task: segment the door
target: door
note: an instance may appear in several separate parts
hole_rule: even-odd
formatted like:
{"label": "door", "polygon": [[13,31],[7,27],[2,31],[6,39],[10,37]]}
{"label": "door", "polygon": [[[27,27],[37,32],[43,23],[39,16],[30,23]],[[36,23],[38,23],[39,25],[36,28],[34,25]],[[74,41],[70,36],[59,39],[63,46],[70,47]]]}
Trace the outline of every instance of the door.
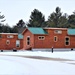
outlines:
{"label": "door", "polygon": [[16,40],[16,47],[20,47],[20,40]]}

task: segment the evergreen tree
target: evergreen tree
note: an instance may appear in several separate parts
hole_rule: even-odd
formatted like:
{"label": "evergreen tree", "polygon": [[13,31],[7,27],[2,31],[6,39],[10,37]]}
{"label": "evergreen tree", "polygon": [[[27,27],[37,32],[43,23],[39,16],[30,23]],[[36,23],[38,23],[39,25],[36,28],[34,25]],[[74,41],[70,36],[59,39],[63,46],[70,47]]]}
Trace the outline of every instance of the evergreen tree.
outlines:
{"label": "evergreen tree", "polygon": [[74,14],[69,15],[68,20],[69,28],[75,28],[75,12],[72,13]]}
{"label": "evergreen tree", "polygon": [[12,27],[10,32],[13,33],[18,33],[18,27],[16,26],[14,26]]}
{"label": "evergreen tree", "polygon": [[[0,23],[5,21],[4,17],[5,19],[5,16],[3,15],[0,15]],[[1,11],[0,13],[1,14]]]}
{"label": "evergreen tree", "polygon": [[47,23],[49,28],[50,27],[67,27],[67,23],[68,17],[67,19],[66,15],[62,15],[61,10],[59,7],[56,7],[55,12],[51,13],[51,15],[49,17]]}
{"label": "evergreen tree", "polygon": [[1,23],[5,21],[4,17],[5,19],[5,16],[3,14],[2,16],[0,11],[0,33],[2,33],[2,28],[3,24]]}
{"label": "evergreen tree", "polygon": [[35,9],[34,8],[33,12],[31,12],[30,20],[29,21],[28,26],[31,27],[44,27],[45,25],[45,18],[41,12],[39,10]]}
{"label": "evergreen tree", "polygon": [[68,28],[69,24],[68,26],[68,15],[66,13],[60,17],[59,22],[59,27],[64,28]]}
{"label": "evergreen tree", "polygon": [[2,32],[5,33],[10,33],[11,29],[11,27],[7,24],[5,25],[3,25],[2,28]]}
{"label": "evergreen tree", "polygon": [[25,23],[22,19],[20,20],[19,20],[18,24],[17,22],[17,27],[24,27]]}

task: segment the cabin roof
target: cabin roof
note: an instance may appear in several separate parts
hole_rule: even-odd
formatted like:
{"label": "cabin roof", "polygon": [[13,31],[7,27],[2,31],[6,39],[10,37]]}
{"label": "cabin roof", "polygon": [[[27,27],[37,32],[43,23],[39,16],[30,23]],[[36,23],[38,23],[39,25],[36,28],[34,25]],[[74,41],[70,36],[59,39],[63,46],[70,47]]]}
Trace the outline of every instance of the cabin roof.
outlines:
{"label": "cabin roof", "polygon": [[23,39],[23,35],[22,34],[18,34],[18,39]]}
{"label": "cabin roof", "polygon": [[31,28],[28,28],[29,31],[33,34],[48,34],[43,28],[35,27]]}
{"label": "cabin roof", "polygon": [[68,29],[67,33],[68,31],[68,35],[75,35],[75,29]]}

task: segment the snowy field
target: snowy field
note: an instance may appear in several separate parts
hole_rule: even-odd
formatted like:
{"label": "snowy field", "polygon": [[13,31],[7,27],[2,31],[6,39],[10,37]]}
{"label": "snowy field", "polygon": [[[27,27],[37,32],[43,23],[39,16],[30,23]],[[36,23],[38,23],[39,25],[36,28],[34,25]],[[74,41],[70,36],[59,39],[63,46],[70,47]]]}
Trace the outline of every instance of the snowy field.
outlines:
{"label": "snowy field", "polygon": [[75,75],[75,51],[71,51],[59,52],[52,52],[54,53],[49,52],[33,51],[19,51],[17,52],[0,52],[0,75]]}

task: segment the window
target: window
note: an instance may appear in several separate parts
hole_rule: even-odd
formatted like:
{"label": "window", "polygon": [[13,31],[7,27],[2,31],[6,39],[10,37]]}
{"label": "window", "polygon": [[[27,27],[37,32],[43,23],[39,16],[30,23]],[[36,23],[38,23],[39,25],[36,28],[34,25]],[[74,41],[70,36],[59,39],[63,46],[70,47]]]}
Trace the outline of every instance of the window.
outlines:
{"label": "window", "polygon": [[13,38],[15,36],[11,35],[7,35],[7,38]]}
{"label": "window", "polygon": [[58,41],[58,37],[56,36],[54,36],[54,42],[57,42]]}
{"label": "window", "polygon": [[55,30],[54,33],[57,34],[62,34],[62,31],[60,30]]}
{"label": "window", "polygon": [[0,34],[0,38],[2,38],[2,34]]}
{"label": "window", "polygon": [[27,39],[27,45],[30,45],[30,36],[28,36]]}
{"label": "window", "polygon": [[20,47],[20,40],[16,40],[16,47]]}
{"label": "window", "polygon": [[65,39],[65,44],[66,46],[70,45],[70,39],[71,38],[67,37]]}
{"label": "window", "polygon": [[39,36],[38,39],[40,40],[44,40],[45,38],[45,36]]}
{"label": "window", "polygon": [[10,40],[6,40],[6,44],[9,45],[10,44]]}

